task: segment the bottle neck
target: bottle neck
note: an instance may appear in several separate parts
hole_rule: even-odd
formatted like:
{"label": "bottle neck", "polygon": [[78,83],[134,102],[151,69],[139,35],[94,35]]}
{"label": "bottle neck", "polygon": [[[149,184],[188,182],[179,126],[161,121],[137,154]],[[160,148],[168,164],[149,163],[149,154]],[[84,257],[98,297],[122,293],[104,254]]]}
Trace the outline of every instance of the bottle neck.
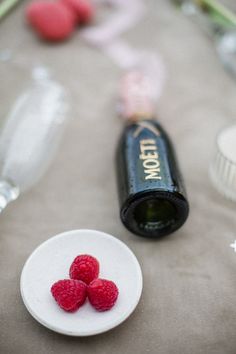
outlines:
{"label": "bottle neck", "polygon": [[153,88],[150,78],[142,72],[133,70],[125,74],[121,81],[119,99],[119,103],[120,113],[124,120],[130,122],[135,122],[146,119],[153,119],[155,108]]}
{"label": "bottle neck", "polygon": [[12,182],[8,181],[9,180],[0,179],[0,214],[10,202],[16,199],[19,195],[19,188],[15,186]]}
{"label": "bottle neck", "polygon": [[154,121],[155,119],[154,115],[153,114],[143,113],[139,112],[141,113],[134,114],[136,115],[131,116],[126,120],[127,124],[128,125],[137,123],[138,125],[138,123],[143,124],[140,122],[145,121]]}

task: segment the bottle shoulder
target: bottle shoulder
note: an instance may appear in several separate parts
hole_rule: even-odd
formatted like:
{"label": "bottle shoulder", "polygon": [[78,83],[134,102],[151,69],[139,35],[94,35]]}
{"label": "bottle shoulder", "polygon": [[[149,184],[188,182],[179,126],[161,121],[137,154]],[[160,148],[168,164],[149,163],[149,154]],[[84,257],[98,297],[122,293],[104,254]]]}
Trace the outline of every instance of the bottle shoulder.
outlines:
{"label": "bottle shoulder", "polygon": [[136,122],[131,122],[126,125],[121,135],[121,139],[128,138],[126,137],[131,137],[135,139],[139,139],[143,137],[144,135],[152,137],[156,139],[163,139],[167,141],[169,145],[170,143],[171,145],[170,140],[167,133],[166,132],[165,128],[157,121],[153,119],[143,119],[145,120],[140,120]]}

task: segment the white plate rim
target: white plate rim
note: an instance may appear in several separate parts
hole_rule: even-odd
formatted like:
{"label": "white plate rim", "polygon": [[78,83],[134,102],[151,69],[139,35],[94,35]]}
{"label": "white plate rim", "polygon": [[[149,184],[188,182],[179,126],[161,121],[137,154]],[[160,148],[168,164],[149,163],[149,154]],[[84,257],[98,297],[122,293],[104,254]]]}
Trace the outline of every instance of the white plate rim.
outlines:
{"label": "white plate rim", "polygon": [[[134,311],[138,304],[140,300],[142,292],[143,286],[143,280],[142,271],[139,263],[134,253],[124,242],[117,238],[112,235],[102,231],[93,229],[75,229],[67,231],[54,235],[37,246],[27,259],[24,265],[21,273],[20,282],[20,291],[23,302],[26,308],[31,315],[34,319],[45,327],[53,331],[64,335],[76,337],[84,337],[91,336],[103,333],[113,329],[124,322]],[[99,330],[90,331],[89,333],[86,332],[82,333],[78,331],[77,333],[69,331],[63,331],[53,325],[51,325],[38,316],[34,311],[28,304],[26,300],[24,295],[23,282],[24,274],[27,268],[28,264],[37,252],[39,248],[43,247],[46,244],[50,243],[56,239],[64,237],[65,235],[78,233],[79,232],[89,232],[98,233],[106,237],[112,238],[116,242],[122,245],[131,256],[136,266],[139,286],[138,291],[136,302],[133,303],[133,305],[128,312],[124,313],[122,317],[113,322],[112,326],[105,326]]]}

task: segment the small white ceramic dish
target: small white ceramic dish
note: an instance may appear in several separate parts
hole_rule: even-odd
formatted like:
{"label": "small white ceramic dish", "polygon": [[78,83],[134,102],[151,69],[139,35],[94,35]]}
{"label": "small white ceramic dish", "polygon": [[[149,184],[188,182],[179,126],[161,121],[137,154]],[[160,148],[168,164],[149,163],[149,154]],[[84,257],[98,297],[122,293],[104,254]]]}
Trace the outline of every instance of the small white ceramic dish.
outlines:
{"label": "small white ceramic dish", "polygon": [[[23,302],[30,313],[36,320],[46,327],[54,331],[64,334],[74,336],[86,336],[98,334],[109,330],[115,327],[127,319],[137,306],[142,292],[142,275],[139,263],[131,250],[122,242],[116,238],[108,234],[94,230],[75,230],[56,235],[48,240],[35,249],[26,262],[22,271],[20,285]],[[109,311],[103,312],[97,312],[90,304],[88,300],[79,310],[74,313],[68,313],[62,310],[57,304],[53,298],[50,291],[51,285],[59,279],[69,278],[68,274],[70,265],[75,257],[80,254],[90,254],[96,257],[100,264],[100,273],[99,277],[113,280],[119,288],[119,296],[117,301],[113,308]]]}

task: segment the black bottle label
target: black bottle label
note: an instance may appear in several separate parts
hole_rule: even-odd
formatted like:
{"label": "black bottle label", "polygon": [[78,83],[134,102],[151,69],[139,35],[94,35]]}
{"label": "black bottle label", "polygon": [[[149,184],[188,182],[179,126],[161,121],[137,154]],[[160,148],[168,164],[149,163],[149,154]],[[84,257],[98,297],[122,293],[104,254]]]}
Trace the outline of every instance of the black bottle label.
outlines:
{"label": "black bottle label", "polygon": [[172,178],[168,160],[167,143],[164,139],[163,134],[157,126],[153,125],[153,123],[148,121],[141,121],[127,128],[127,138],[124,142],[125,154],[127,160],[126,165],[128,169],[130,187],[129,185],[130,194],[145,191],[143,190],[160,189],[172,191],[174,184]]}

